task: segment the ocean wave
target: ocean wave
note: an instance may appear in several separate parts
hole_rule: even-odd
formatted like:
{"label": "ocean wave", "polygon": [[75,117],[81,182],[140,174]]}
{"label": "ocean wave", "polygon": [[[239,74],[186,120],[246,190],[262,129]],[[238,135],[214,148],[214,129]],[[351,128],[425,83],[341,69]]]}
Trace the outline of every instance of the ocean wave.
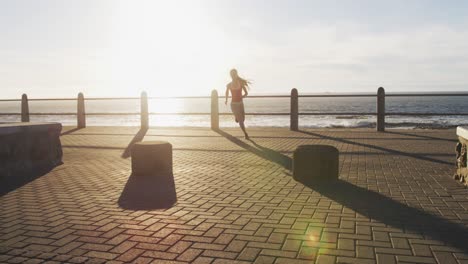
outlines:
{"label": "ocean wave", "polygon": [[405,122],[402,122],[398,123],[385,123],[386,127],[393,128],[405,128],[426,129],[440,129],[453,128],[459,126],[464,126],[468,124],[468,123],[463,123],[453,124],[444,122],[440,123],[439,122],[427,123],[423,123]]}
{"label": "ocean wave", "polygon": [[369,116],[357,115],[353,115],[349,116],[337,116],[334,118],[339,119],[367,119],[368,117]]}

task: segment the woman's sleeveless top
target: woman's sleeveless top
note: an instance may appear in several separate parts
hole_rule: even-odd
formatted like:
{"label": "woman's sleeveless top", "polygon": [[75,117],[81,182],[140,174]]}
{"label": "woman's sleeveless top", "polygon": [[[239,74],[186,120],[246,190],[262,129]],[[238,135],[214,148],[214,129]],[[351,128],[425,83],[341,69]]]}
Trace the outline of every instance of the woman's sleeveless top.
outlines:
{"label": "woman's sleeveless top", "polygon": [[237,89],[233,89],[233,83],[230,84],[230,89],[232,96],[232,101],[230,101],[234,103],[238,102],[242,102],[242,89],[239,84],[239,88]]}

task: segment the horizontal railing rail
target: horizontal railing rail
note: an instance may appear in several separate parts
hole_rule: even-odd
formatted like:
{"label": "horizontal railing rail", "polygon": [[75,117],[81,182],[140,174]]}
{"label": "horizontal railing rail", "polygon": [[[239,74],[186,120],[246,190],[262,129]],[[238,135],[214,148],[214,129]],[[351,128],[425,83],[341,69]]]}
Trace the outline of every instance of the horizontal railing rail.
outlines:
{"label": "horizontal railing rail", "polygon": [[[389,97],[437,97],[468,96],[468,93],[389,93],[384,96]],[[362,94],[356,93],[358,94],[308,94],[298,95],[299,98],[322,98],[347,97],[376,97],[376,94],[369,94],[371,93]],[[83,99],[86,101],[104,100],[140,100],[142,97],[88,97]],[[172,96],[168,97],[148,97],[148,100],[173,99],[210,99],[210,96]],[[27,101],[76,101],[77,98],[31,98]],[[290,98],[290,95],[249,95],[247,99],[250,98]],[[19,102],[23,99],[14,98],[12,99],[0,99],[0,102]],[[218,96],[219,99],[226,97],[224,96]]]}
{"label": "horizontal railing rail", "polygon": [[[85,98],[81,92],[77,98],[38,98],[28,99],[24,93],[21,99],[0,99],[0,102],[17,102],[21,101],[21,113],[0,113],[0,116],[21,116],[22,122],[29,122],[29,116],[77,116],[78,127],[86,127],[86,116],[128,116],[141,115],[141,127],[149,127],[148,116],[178,115],[197,116],[202,116],[211,115],[211,128],[219,128],[219,116],[232,115],[232,113],[222,112],[218,110],[219,99],[224,99],[226,96],[219,96],[215,89],[210,96],[183,96],[161,97],[148,97],[144,91],[140,97],[91,97]],[[365,93],[355,93],[351,94],[347,93],[335,94],[307,94],[299,95],[296,88],[292,90],[290,95],[249,95],[249,98],[285,98],[290,99],[291,107],[289,112],[256,112],[246,113],[246,115],[253,116],[257,115],[264,116],[290,116],[290,130],[298,130],[298,116],[351,116],[355,115],[366,116],[377,116],[377,131],[384,131],[385,127],[385,116],[468,116],[468,113],[434,112],[435,113],[403,112],[385,112],[385,97],[449,97],[468,96],[468,93],[460,92],[426,93],[392,93],[386,94],[383,88],[379,88],[377,94]],[[298,103],[298,98],[328,98],[365,97],[377,97],[377,112],[299,112]],[[211,112],[148,112],[148,100],[163,100],[166,99],[211,99]],[[93,112],[85,113],[85,101],[101,101],[115,100],[140,100],[141,112]],[[28,101],[77,101],[77,112],[42,112],[30,113]]]}
{"label": "horizontal railing rail", "polygon": [[[297,115],[312,116],[348,116],[352,115],[367,116],[374,116],[378,113],[374,112],[302,112]],[[388,116],[468,116],[468,113],[408,113],[390,112],[385,114]],[[140,115],[140,112],[130,113],[126,112],[118,113],[109,113],[105,112],[103,113],[86,113],[86,115],[91,116],[121,116],[130,115],[128,116]],[[148,113],[148,115],[210,115],[212,114],[207,112],[199,113],[191,112],[169,113],[159,112],[161,113]],[[30,113],[29,116],[75,116],[78,114],[73,112],[65,113],[57,113]],[[254,112],[246,113],[244,115],[250,115],[279,116],[284,115],[288,116],[291,113],[283,112],[274,113]],[[0,113],[0,116],[6,116],[13,115],[17,116],[22,114],[20,113]],[[232,113],[226,112],[220,112],[219,115],[232,115]]]}

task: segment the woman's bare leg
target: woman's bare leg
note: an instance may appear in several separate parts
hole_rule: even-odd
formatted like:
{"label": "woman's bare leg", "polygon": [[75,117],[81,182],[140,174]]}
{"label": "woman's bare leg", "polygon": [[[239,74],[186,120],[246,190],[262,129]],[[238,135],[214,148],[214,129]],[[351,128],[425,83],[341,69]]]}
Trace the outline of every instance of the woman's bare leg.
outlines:
{"label": "woman's bare leg", "polygon": [[249,137],[246,131],[245,126],[243,121],[240,121],[239,124],[241,128],[244,133],[246,139],[249,139]]}

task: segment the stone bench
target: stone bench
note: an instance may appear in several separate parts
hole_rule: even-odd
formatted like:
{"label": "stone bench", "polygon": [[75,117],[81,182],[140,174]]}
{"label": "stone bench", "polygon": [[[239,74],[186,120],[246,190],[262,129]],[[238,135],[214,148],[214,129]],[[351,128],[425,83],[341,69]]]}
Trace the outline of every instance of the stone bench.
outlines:
{"label": "stone bench", "polygon": [[23,180],[26,180],[32,176],[37,176],[38,173],[49,170],[62,163],[62,149],[60,140],[60,136],[62,127],[61,123],[6,123],[0,124],[0,185],[3,185],[0,191],[4,192],[7,185],[16,184]]}
{"label": "stone bench", "polygon": [[132,172],[119,200],[120,206],[126,209],[141,210],[169,208],[177,201],[175,186],[172,167],[172,145],[164,141],[147,141],[134,144],[131,149],[131,154]]}
{"label": "stone bench", "polygon": [[293,177],[295,180],[307,185],[334,181],[338,179],[339,169],[339,152],[335,147],[327,145],[300,145],[295,151],[293,155]]}
{"label": "stone bench", "polygon": [[457,169],[454,178],[459,181],[466,186],[468,186],[468,179],[467,156],[468,133],[468,127],[463,127],[459,126],[458,128],[457,126],[457,134],[459,142],[457,143],[456,148],[456,161]]}

